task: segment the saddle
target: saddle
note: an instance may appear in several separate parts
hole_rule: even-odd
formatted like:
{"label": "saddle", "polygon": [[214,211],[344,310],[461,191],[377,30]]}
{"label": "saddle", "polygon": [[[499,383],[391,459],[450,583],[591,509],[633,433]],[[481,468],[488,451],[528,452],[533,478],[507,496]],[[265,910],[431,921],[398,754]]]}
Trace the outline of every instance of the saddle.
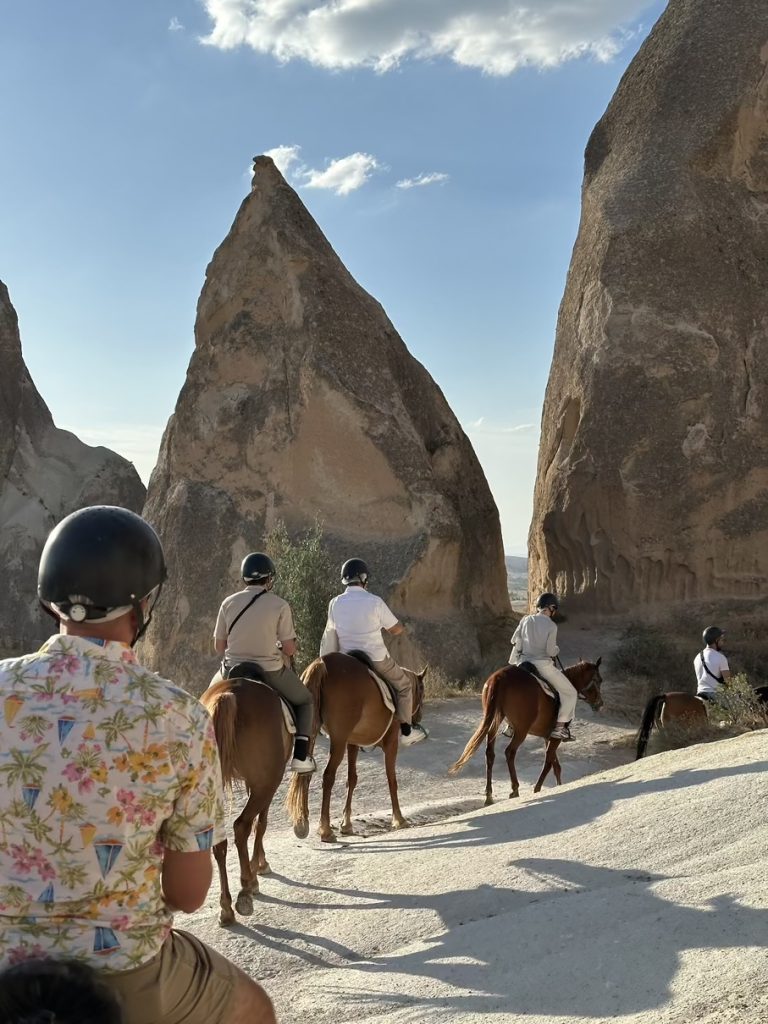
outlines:
{"label": "saddle", "polygon": [[294,707],[273,687],[267,682],[263,669],[255,662],[242,661],[234,664],[228,668],[222,665],[221,670],[223,677],[227,679],[243,679],[258,685],[265,686],[279,697],[285,725],[289,735],[295,735],[297,731]]}
{"label": "saddle", "polygon": [[353,657],[364,665],[367,669],[370,676],[377,683],[384,705],[390,713],[396,714],[396,692],[392,686],[375,672],[371,659],[364,651],[354,650],[348,652],[349,656]]}
{"label": "saddle", "polygon": [[551,696],[559,707],[560,702],[560,698],[558,693],[551,685],[538,671],[535,665],[529,661],[523,661],[518,664],[517,667],[527,672],[535,678],[547,696]]}

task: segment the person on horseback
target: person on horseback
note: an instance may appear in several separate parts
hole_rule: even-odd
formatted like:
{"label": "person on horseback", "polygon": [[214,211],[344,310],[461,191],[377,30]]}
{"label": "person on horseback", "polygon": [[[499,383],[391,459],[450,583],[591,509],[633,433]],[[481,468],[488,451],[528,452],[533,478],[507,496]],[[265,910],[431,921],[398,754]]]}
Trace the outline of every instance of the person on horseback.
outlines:
{"label": "person on horseback", "polygon": [[[57,631],[36,653],[0,662],[0,749],[8,764],[24,765],[23,771],[4,775],[0,793],[3,840],[0,855],[0,891],[14,893],[12,907],[5,898],[0,916],[0,968],[28,957],[68,957],[90,966],[122,1003],[125,1024],[159,1021],[169,1024],[275,1024],[274,1010],[264,990],[245,973],[194,935],[174,927],[174,912],[192,913],[204,905],[212,877],[212,847],[223,838],[226,815],[220,760],[211,716],[195,697],[141,665],[133,648],[148,624],[167,575],[162,543],[148,522],[123,507],[95,506],[77,510],[59,522],[47,539],[40,558],[37,591],[42,606],[57,622]],[[69,985],[73,1000],[77,997],[74,977]]]}
{"label": "person on horseback", "polygon": [[553,662],[559,653],[557,642],[557,628],[553,620],[558,608],[558,599],[553,593],[543,593],[536,602],[537,613],[523,616],[512,638],[512,650],[509,663],[515,665],[527,661],[532,663],[538,672],[557,692],[560,698],[560,706],[556,725],[550,736],[564,741],[572,740],[569,725],[575,714],[577,699],[577,691],[564,674]]}
{"label": "person on horseback", "polygon": [[314,713],[313,698],[289,663],[296,651],[296,636],[291,609],[287,602],[272,592],[276,573],[275,565],[269,556],[260,552],[252,552],[242,561],[241,574],[245,588],[225,598],[219,609],[214,632],[214,646],[217,653],[223,655],[222,670],[214,676],[211,685],[226,677],[229,670],[238,663],[253,662],[261,668],[265,682],[279,693],[294,708],[296,716],[296,732],[293,756],[289,766],[293,772],[308,773],[316,770],[315,759],[308,753]]}
{"label": "person on horseback", "polygon": [[703,631],[702,638],[705,648],[694,658],[694,667],[697,679],[697,697],[707,701],[715,700],[717,694],[727,683],[730,678],[730,673],[728,660],[722,652],[722,648],[725,632],[717,626],[710,626]]}
{"label": "person on horseback", "polygon": [[368,591],[369,571],[367,564],[359,558],[351,558],[341,568],[341,581],[345,588],[344,592],[330,601],[325,634],[335,632],[338,638],[338,648],[343,654],[357,649],[370,657],[374,671],[395,689],[402,745],[409,746],[427,738],[428,733],[421,725],[413,722],[413,690],[411,680],[389,653],[384,642],[382,630],[394,637],[404,632],[404,627],[382,599]]}

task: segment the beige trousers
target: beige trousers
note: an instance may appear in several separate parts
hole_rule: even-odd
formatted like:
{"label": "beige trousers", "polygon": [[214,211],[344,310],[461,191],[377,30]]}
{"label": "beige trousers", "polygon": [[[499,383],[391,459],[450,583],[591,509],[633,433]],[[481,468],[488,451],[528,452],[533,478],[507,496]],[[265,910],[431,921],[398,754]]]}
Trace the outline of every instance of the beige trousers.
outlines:
{"label": "beige trousers", "polygon": [[389,654],[385,659],[378,661],[371,661],[375,672],[389,683],[396,690],[396,701],[398,718],[402,723],[412,724],[413,704],[413,686],[412,681],[406,673]]}
{"label": "beige trousers", "polygon": [[532,662],[540,673],[556,690],[560,697],[560,706],[557,717],[558,722],[570,722],[575,716],[577,701],[577,691],[563,673],[554,664],[550,659],[545,660],[537,660]]}

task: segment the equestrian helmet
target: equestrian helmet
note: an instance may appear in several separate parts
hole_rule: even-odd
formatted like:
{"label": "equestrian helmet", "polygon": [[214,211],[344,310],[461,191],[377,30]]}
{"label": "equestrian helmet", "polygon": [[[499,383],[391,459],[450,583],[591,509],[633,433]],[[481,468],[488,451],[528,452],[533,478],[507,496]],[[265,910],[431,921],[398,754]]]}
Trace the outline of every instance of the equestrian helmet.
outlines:
{"label": "equestrian helmet", "polygon": [[705,645],[708,646],[714,644],[718,639],[722,638],[725,634],[724,630],[716,626],[710,626],[703,631],[702,638]]}
{"label": "equestrian helmet", "polygon": [[547,592],[540,595],[536,603],[536,608],[540,610],[550,608],[557,610],[559,606],[558,598],[555,594]]}
{"label": "equestrian helmet", "polygon": [[73,512],[57,525],[47,539],[40,559],[38,577],[38,597],[45,608],[56,617],[78,622],[104,622],[113,620],[133,609],[138,617],[138,637],[148,624],[151,611],[145,620],[140,604],[143,599],[157,596],[167,573],[162,545],[153,528],[137,514],[125,508],[110,506],[92,506]]}
{"label": "equestrian helmet", "polygon": [[276,569],[272,560],[267,554],[260,552],[252,552],[247,555],[242,562],[241,573],[244,582],[248,584],[257,584],[262,583],[276,576]]}
{"label": "equestrian helmet", "polygon": [[346,561],[343,565],[341,571],[341,579],[343,584],[346,585],[357,583],[363,585],[367,582],[370,574],[366,563],[362,560],[358,558],[353,558]]}

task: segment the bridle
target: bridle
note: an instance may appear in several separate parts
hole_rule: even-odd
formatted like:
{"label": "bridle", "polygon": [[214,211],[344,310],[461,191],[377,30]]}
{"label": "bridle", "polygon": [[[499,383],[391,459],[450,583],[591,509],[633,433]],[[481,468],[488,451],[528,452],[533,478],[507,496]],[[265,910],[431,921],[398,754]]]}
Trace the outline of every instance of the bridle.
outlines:
{"label": "bridle", "polygon": [[591,700],[587,695],[590,691],[595,690],[598,698],[601,699],[600,685],[602,684],[602,679],[597,666],[595,666],[592,677],[589,682],[581,689],[577,691],[577,698],[592,705],[596,702]]}

